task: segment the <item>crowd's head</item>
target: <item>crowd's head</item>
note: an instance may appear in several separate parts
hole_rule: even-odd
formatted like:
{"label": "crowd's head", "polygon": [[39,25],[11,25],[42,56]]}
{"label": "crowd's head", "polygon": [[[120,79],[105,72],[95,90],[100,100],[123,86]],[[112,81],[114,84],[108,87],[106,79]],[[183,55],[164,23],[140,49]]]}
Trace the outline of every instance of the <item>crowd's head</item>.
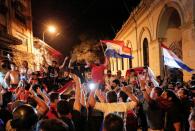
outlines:
{"label": "crowd's head", "polygon": [[104,122],[104,126],[103,131],[123,131],[124,129],[124,123],[123,119],[119,116],[115,114],[110,114],[106,116]]}
{"label": "crowd's head", "polygon": [[38,120],[38,117],[36,111],[32,106],[24,104],[25,105],[23,105],[16,107],[17,108],[13,110],[13,119],[11,120],[11,124],[12,128],[16,129],[17,130],[22,130],[20,131],[32,129],[36,124]]}

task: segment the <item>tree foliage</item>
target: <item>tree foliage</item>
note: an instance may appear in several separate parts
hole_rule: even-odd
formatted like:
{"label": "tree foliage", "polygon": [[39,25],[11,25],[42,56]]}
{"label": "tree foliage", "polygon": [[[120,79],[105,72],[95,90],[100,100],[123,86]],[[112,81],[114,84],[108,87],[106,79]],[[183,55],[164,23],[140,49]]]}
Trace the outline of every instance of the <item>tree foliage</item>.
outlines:
{"label": "tree foliage", "polygon": [[79,61],[77,62],[81,61],[86,60],[90,62],[95,62],[93,61],[99,60],[101,61],[104,55],[103,49],[102,48],[100,42],[97,41],[97,40],[86,38],[88,37],[83,36],[79,39],[81,39],[80,45],[79,43],[73,50],[71,57],[73,61]]}

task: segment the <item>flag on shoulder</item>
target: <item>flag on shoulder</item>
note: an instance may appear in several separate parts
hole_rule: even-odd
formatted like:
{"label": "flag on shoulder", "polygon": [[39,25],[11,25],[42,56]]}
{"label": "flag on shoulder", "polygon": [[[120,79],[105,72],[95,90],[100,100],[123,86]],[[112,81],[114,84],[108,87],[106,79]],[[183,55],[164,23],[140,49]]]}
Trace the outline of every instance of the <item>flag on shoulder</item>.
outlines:
{"label": "flag on shoulder", "polygon": [[107,48],[105,52],[105,55],[109,57],[122,58],[131,58],[131,59],[133,58],[131,54],[131,48],[130,48],[126,46],[125,47],[124,41],[114,40],[101,40],[102,43],[106,44]]}
{"label": "flag on shoulder", "polygon": [[161,44],[161,46],[163,54],[164,60],[164,64],[172,68],[177,68],[185,70],[188,72],[192,72],[195,70],[193,69],[188,66],[179,58],[174,54],[176,53],[174,53],[167,47],[163,44]]}

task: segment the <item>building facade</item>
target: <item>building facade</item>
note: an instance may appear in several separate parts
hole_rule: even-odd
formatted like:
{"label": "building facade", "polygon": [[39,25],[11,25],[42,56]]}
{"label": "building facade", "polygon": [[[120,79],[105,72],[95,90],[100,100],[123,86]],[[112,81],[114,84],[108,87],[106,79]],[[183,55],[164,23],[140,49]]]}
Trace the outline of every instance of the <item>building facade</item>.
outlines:
{"label": "building facade", "polygon": [[58,62],[60,65],[60,61],[61,63],[63,59],[64,58],[62,54],[61,53],[50,46],[43,41],[37,38],[34,38],[33,46],[34,62],[34,70],[40,70],[40,67],[45,64],[44,61],[44,56],[46,61],[46,62],[51,65],[52,61],[54,60]]}
{"label": "building facade", "polygon": [[9,54],[13,57],[14,62],[18,65],[20,65],[23,59],[24,60],[28,60],[30,66],[34,65],[33,64],[33,39],[32,26],[31,5],[31,0],[0,0],[0,56],[4,58],[6,58],[8,53]]}
{"label": "building facade", "polygon": [[32,25],[31,1],[31,0],[0,0],[0,55],[1,59],[7,59],[7,54],[10,54],[13,59],[14,62],[20,67],[23,60],[27,60],[29,64],[30,67],[35,70],[39,70],[41,65],[43,64],[43,57],[44,55],[48,63],[51,63],[51,60],[55,60],[60,61],[63,56],[62,54],[44,42],[37,38],[33,38]]}
{"label": "building facade", "polygon": [[[111,58],[111,68],[114,73],[118,70],[122,70],[124,76],[126,70],[132,66],[132,67],[149,66],[154,71],[156,75],[163,75],[164,69],[163,58],[161,52],[160,43],[164,43],[167,46],[190,67],[195,69],[195,0],[142,0],[138,7],[133,11],[128,19],[117,34],[115,39],[125,41],[126,45],[132,49],[132,53],[133,57],[132,62],[127,59],[119,59]],[[183,71],[184,76],[184,80],[190,80],[191,74],[187,72]]]}

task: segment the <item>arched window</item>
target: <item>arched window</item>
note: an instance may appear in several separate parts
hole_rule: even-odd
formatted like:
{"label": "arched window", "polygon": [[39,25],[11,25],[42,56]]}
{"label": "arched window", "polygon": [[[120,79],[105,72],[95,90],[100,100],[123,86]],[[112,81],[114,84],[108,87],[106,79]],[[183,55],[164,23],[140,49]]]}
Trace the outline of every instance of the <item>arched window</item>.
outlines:
{"label": "arched window", "polygon": [[149,66],[149,53],[148,42],[147,38],[144,38],[143,43],[143,58],[144,66]]}

